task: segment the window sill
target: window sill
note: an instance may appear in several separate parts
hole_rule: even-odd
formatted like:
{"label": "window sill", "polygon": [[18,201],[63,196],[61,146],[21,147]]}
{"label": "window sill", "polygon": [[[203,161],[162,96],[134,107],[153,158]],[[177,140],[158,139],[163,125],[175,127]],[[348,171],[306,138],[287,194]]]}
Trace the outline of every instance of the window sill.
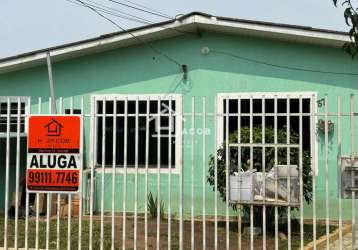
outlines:
{"label": "window sill", "polygon": [[[17,132],[10,132],[10,133],[9,137],[12,138],[16,138],[17,136]],[[6,132],[4,133],[5,132],[0,132],[0,138],[7,138],[7,134]],[[20,137],[27,137],[27,133],[20,133]]]}
{"label": "window sill", "polygon": [[[102,173],[102,172],[110,174],[113,173],[113,167],[111,166],[105,166],[104,171],[103,168],[101,166],[97,166],[96,165],[95,170],[98,173]],[[134,166],[130,165],[132,166],[127,167],[127,173],[129,174],[133,174],[137,171]],[[158,172],[158,168],[148,168],[148,173],[151,174],[157,174]],[[169,174],[170,170],[166,167],[167,168],[162,167],[160,170],[160,173],[163,174]],[[118,165],[115,169],[115,173],[121,173],[123,174],[125,169],[122,167],[118,167]],[[172,168],[171,171],[172,174],[180,174],[180,169],[182,168],[175,167],[177,168]],[[141,167],[138,167],[138,174],[144,174],[146,173],[146,169]],[[88,168],[87,168],[82,172],[86,173],[90,173],[92,169]]]}

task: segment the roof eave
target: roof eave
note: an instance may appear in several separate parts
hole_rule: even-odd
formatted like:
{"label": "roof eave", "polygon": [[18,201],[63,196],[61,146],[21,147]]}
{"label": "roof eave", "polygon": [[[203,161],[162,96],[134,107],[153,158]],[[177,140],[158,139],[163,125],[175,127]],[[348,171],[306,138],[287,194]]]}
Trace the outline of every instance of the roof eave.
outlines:
{"label": "roof eave", "polygon": [[12,57],[0,59],[0,73],[12,71],[35,66],[45,64],[47,52],[49,52],[53,61],[57,61],[89,54],[108,50],[116,48],[120,48],[181,35],[182,33],[175,30],[187,32],[195,32],[198,30],[204,30],[222,33],[251,36],[288,41],[313,44],[334,47],[341,47],[344,43],[349,41],[349,36],[345,33],[325,30],[315,29],[308,27],[259,22],[221,17],[216,17],[203,13],[195,12],[180,17],[175,20],[159,23],[130,30],[130,33],[126,32],[119,32],[91,39],[32,52]]}

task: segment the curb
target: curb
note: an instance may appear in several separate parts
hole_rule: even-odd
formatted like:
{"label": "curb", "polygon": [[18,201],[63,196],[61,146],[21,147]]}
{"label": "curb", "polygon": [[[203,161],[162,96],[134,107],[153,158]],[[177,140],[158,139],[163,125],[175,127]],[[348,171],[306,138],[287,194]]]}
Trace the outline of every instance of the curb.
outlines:
{"label": "curb", "polygon": [[[320,250],[321,249],[325,249],[326,245],[326,241],[327,239],[326,235],[324,235],[322,236],[316,240],[316,249]],[[329,236],[329,240],[330,242],[334,242],[339,239],[339,228],[338,228],[332,232]],[[348,224],[346,225],[344,225],[342,229],[342,235],[344,238],[344,236],[352,231],[352,226]],[[304,250],[312,250],[314,249],[314,245],[313,241],[309,243],[304,247]]]}

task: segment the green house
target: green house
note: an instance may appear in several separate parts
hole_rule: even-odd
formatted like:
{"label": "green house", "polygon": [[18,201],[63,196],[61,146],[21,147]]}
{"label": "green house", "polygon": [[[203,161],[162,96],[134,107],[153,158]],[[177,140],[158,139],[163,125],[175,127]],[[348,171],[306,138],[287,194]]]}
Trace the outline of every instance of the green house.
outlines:
{"label": "green house", "polygon": [[[329,218],[338,220],[340,167],[341,156],[355,157],[358,132],[350,126],[356,122],[355,112],[350,109],[358,90],[358,63],[342,50],[342,45],[350,39],[346,33],[306,27],[217,17],[202,13],[190,13],[174,20],[105,35],[95,38],[1,59],[0,69],[0,185],[4,187],[7,162],[10,167],[9,202],[15,189],[16,165],[20,166],[20,179],[25,176],[26,163],[27,115],[40,113],[83,114],[83,170],[82,189],[83,213],[88,215],[91,205],[91,177],[94,181],[93,211],[111,213],[113,197],[115,212],[123,211],[123,195],[126,195],[126,211],[143,213],[146,206],[145,199],[146,186],[155,198],[160,187],[160,196],[167,213],[168,203],[174,217],[179,217],[183,210],[183,217],[202,216],[204,203],[206,216],[214,216],[217,198],[217,216],[226,216],[226,205],[208,182],[210,159],[220,147],[230,147],[230,154],[237,155],[239,146],[248,158],[237,160],[242,163],[228,167],[232,169],[245,166],[256,168],[255,159],[263,159],[254,154],[265,148],[276,148],[284,155],[291,146],[307,153],[316,184],[315,189],[316,215],[319,220],[326,217],[327,201],[329,206]],[[279,134],[284,130],[300,141],[269,141],[261,137],[226,145],[228,135],[244,132],[245,127],[256,138],[255,128],[269,128]],[[351,199],[342,199],[344,219],[351,218]],[[16,147],[17,143],[16,113],[20,110],[22,114],[19,137],[20,147]],[[313,206],[304,202],[304,218],[313,218]],[[54,88],[51,94],[47,59],[51,59]],[[5,187],[0,188],[0,207],[5,210]],[[7,138],[7,118],[8,102],[11,111],[9,142]],[[293,162],[289,159],[273,165],[300,165],[299,161]],[[325,134],[325,127],[329,123],[329,133]],[[237,213],[229,208],[230,216]],[[9,145],[8,158],[6,148],[7,141]]]}

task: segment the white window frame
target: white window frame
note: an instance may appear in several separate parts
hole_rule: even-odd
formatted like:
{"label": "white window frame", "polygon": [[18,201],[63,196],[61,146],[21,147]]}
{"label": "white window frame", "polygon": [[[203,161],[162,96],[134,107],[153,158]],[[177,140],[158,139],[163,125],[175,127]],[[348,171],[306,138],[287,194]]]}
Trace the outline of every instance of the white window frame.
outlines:
{"label": "white window frame", "polygon": [[[96,94],[91,96],[91,116],[95,119],[91,119],[90,126],[90,155],[93,155],[95,157],[90,157],[91,166],[95,166],[97,172],[103,172],[102,168],[96,164],[97,160],[96,150],[97,140],[96,132],[94,126],[94,121],[97,117],[95,107],[95,102],[103,100],[110,101],[112,100],[123,101],[127,98],[128,101],[134,101],[138,99],[140,101],[146,101],[149,97],[151,101],[152,100],[157,100],[160,98],[162,100],[170,100],[170,97],[175,103],[176,110],[175,112],[176,116],[175,123],[175,135],[172,137],[175,138],[175,167],[171,169],[171,173],[176,174],[180,174],[182,169],[182,135],[183,125],[182,94]],[[127,173],[135,173],[136,169],[133,167],[127,167]],[[155,168],[148,168],[148,173],[157,173],[159,169]],[[116,172],[120,173],[124,172],[124,167],[116,167]],[[106,173],[112,173],[112,167],[106,167],[104,171]],[[169,168],[161,168],[160,171],[162,173],[169,173]],[[145,168],[138,168],[138,173],[143,174],[146,172]]]}
{"label": "white window frame", "polygon": [[[26,137],[28,132],[28,127],[27,125],[28,121],[28,117],[30,109],[29,102],[30,104],[30,97],[28,96],[0,96],[0,103],[8,102],[9,99],[10,101],[10,103],[18,103],[18,101],[19,99],[21,103],[25,103],[25,114],[21,116],[24,116],[24,132],[22,132],[20,133],[20,137]],[[0,132],[0,138],[6,138],[7,136],[7,132]],[[10,138],[17,137],[17,132],[10,132]]]}
{"label": "white window frame", "polygon": [[[283,99],[288,98],[293,99],[302,97],[304,99],[310,99],[314,104],[314,111],[310,110],[310,114],[317,114],[317,107],[316,103],[318,92],[310,92],[304,91],[302,92],[256,92],[218,93],[217,96],[217,109],[218,119],[217,126],[218,131],[224,131],[223,122],[224,107],[223,106],[223,100],[228,98],[233,99],[237,98],[242,99],[251,99],[249,98],[258,99],[274,99],[274,98]],[[316,128],[317,120],[318,122],[317,115],[314,118],[314,123],[310,124],[311,142],[311,168],[317,176],[319,167],[318,166],[318,138]],[[218,147],[224,142],[223,133],[217,133],[217,139],[216,137]]]}

